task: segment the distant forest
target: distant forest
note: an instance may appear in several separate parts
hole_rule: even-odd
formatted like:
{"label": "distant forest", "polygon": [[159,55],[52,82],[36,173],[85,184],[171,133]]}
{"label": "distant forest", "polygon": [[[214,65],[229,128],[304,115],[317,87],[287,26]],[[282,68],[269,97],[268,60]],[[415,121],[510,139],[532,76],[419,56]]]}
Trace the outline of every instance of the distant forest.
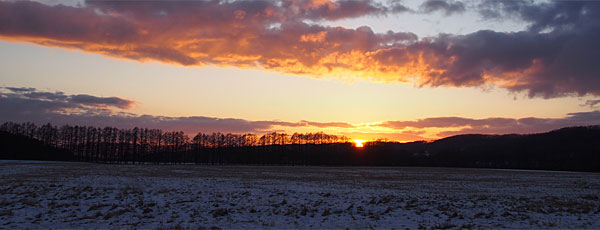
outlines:
{"label": "distant forest", "polygon": [[8,122],[0,125],[0,159],[82,161],[104,163],[137,164],[173,164],[190,163],[208,165],[229,165],[234,164],[257,165],[310,165],[333,166],[423,166],[559,170],[600,172],[600,126],[570,127],[539,134],[519,135],[515,134],[503,135],[460,135],[429,142],[421,141],[408,143],[386,142],[377,141],[365,143],[364,148],[356,148],[347,137],[327,134],[321,132],[301,134],[270,133],[262,135],[248,134],[199,133],[191,139],[182,132],[165,132],[159,129],[148,129],[144,128],[122,129],[111,127],[100,128],[87,126],[74,126],[66,125],[58,127],[48,124],[39,127],[33,123],[18,123]]}

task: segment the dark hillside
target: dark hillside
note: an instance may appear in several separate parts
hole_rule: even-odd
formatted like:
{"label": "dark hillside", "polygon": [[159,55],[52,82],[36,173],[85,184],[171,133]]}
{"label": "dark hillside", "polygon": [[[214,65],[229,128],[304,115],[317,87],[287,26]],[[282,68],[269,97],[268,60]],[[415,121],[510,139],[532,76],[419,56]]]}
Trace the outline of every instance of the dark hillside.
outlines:
{"label": "dark hillside", "polygon": [[42,143],[41,141],[21,135],[11,134],[4,131],[0,131],[0,159],[8,159],[31,160],[70,160],[73,158],[71,153],[68,151],[59,149]]}
{"label": "dark hillside", "polygon": [[442,139],[429,144],[426,149],[431,153],[436,165],[453,166],[478,167],[513,168],[596,171],[600,170],[600,126],[588,126],[586,127],[572,127],[556,130],[546,133],[523,135],[460,135]]}

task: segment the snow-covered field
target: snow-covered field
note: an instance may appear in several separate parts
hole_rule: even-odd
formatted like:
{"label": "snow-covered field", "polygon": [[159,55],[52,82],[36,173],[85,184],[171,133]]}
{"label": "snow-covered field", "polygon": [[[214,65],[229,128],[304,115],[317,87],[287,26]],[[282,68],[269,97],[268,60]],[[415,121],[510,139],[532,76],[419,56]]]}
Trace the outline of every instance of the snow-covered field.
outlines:
{"label": "snow-covered field", "polygon": [[600,174],[561,172],[472,169],[420,168],[292,167],[163,165],[114,165],[54,162],[0,161],[0,229],[47,228],[221,228],[229,229],[264,228],[427,228],[589,228],[600,229]]}

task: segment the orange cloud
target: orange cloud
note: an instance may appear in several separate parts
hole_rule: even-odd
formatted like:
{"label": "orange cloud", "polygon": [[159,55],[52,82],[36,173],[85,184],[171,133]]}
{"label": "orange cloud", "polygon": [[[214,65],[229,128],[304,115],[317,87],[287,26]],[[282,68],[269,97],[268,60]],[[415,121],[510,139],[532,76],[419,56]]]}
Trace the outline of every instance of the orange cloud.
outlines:
{"label": "orange cloud", "polygon": [[84,7],[52,6],[26,1],[0,2],[0,39],[31,42],[47,46],[77,49],[109,56],[144,61],[151,60],[189,66],[215,65],[262,69],[317,77],[330,76],[348,79],[361,78],[389,82],[412,82],[420,86],[470,87],[491,83],[510,90],[528,92],[530,96],[552,97],[573,94],[583,95],[587,94],[600,95],[600,67],[591,60],[600,60],[600,53],[587,51],[600,49],[600,30],[596,29],[598,20],[582,20],[581,25],[542,34],[535,31],[508,33],[485,31],[464,35],[441,35],[437,37],[418,39],[414,33],[374,33],[368,26],[352,29],[307,24],[305,20],[333,20],[372,14],[385,14],[391,10],[370,1],[337,1],[296,0],[292,1],[142,1],[87,1]]}

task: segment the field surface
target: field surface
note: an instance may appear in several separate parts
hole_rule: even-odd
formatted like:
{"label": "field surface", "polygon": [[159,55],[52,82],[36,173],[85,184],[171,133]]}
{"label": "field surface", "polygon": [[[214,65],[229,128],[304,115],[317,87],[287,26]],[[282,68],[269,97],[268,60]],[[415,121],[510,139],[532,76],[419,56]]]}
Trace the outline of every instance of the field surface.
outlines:
{"label": "field surface", "polygon": [[495,228],[584,228],[600,229],[600,174],[563,172],[473,169],[421,168],[303,167],[160,165],[116,165],[56,162],[0,161],[0,229],[47,228],[211,228],[239,229],[322,228],[394,228],[398,229]]}

